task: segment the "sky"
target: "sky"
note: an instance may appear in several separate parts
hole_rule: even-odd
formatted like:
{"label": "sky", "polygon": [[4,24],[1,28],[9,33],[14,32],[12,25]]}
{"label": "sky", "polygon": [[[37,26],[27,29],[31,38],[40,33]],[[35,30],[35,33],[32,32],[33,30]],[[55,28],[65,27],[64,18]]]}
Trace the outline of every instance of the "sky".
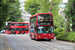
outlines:
{"label": "sky", "polygon": [[63,0],[64,3],[67,3],[68,0]]}
{"label": "sky", "polygon": [[[67,3],[69,1],[67,0],[63,0],[63,3]],[[64,5],[58,5],[61,7],[65,7],[67,5],[62,4]]]}

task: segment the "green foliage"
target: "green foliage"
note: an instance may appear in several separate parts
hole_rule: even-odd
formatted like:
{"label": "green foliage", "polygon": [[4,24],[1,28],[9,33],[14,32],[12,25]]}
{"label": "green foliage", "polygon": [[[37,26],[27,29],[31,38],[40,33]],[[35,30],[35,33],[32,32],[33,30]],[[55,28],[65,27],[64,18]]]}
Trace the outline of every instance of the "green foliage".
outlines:
{"label": "green foliage", "polygon": [[7,21],[15,22],[19,22],[17,21],[21,18],[22,14],[21,16],[21,11],[19,10],[20,6],[20,2],[18,0],[14,0],[16,1],[13,3],[9,3],[9,13],[8,11],[9,15],[8,14],[9,17]]}
{"label": "green foliage", "polygon": [[59,28],[61,28],[60,23],[55,21],[54,22],[54,27]]}
{"label": "green foliage", "polygon": [[54,31],[54,35],[57,36],[59,33],[60,32],[55,29]]}
{"label": "green foliage", "polygon": [[36,0],[35,1],[33,0],[26,0],[25,3],[24,7],[25,5],[25,10],[30,14],[32,15],[37,13],[38,11],[39,4],[38,4]]}
{"label": "green foliage", "polygon": [[63,32],[62,33],[57,35],[56,38],[59,40],[70,41],[74,41],[75,43],[75,32],[66,32],[68,33]]}
{"label": "green foliage", "polygon": [[67,35],[66,40],[73,41],[75,41],[75,32],[68,32],[68,37]]}
{"label": "green foliage", "polygon": [[21,11],[19,10],[20,6],[18,5],[20,5],[19,0],[1,0],[0,5],[0,30],[5,27],[6,20],[7,21],[14,21],[12,22],[17,21],[21,18]]}
{"label": "green foliage", "polygon": [[[66,8],[64,12],[66,16],[66,18],[70,19],[69,20],[68,23],[73,23],[72,24],[72,30],[75,31],[75,0],[68,0],[68,2]],[[67,24],[69,25],[71,24]]]}
{"label": "green foliage", "polygon": [[56,36],[60,34],[63,34],[61,33],[66,31],[65,30],[64,28],[56,28],[58,29],[54,29],[54,35]]}
{"label": "green foliage", "polygon": [[0,5],[0,31],[5,25],[5,23],[8,16],[8,2],[7,4],[6,0],[1,0]]}
{"label": "green foliage", "polygon": [[64,32],[65,29],[63,28],[57,28],[56,31],[63,32]]}
{"label": "green foliage", "polygon": [[55,37],[59,40],[66,40],[66,38],[68,34],[66,33],[62,33],[60,34],[59,34]]}
{"label": "green foliage", "polygon": [[24,22],[26,20],[21,18],[20,18],[19,17],[18,22]]}

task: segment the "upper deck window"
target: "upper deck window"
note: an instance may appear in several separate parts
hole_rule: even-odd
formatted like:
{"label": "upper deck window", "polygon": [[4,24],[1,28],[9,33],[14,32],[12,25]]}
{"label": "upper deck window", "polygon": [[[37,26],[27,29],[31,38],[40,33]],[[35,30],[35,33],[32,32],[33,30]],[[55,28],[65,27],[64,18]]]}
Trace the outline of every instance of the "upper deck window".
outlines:
{"label": "upper deck window", "polygon": [[6,27],[10,27],[11,22],[10,24],[9,22],[6,26]]}
{"label": "upper deck window", "polygon": [[18,23],[12,23],[11,26],[28,26],[28,24],[24,24]]}
{"label": "upper deck window", "polygon": [[51,15],[49,14],[40,14],[38,17],[38,25],[53,25],[53,20]]}

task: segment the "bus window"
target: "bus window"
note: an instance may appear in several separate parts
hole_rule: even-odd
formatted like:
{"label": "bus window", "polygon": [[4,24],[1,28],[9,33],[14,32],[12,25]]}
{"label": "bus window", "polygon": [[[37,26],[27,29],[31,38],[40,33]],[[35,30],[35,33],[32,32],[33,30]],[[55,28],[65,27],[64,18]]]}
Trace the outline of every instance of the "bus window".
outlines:
{"label": "bus window", "polygon": [[38,25],[53,25],[53,20],[51,15],[49,14],[40,14],[38,17]]}
{"label": "bus window", "polygon": [[28,28],[23,28],[23,31],[28,31]]}
{"label": "bus window", "polygon": [[51,26],[51,33],[53,33],[53,26]]}
{"label": "bus window", "polygon": [[10,27],[11,22],[10,24],[9,22],[6,26],[6,27]]}
{"label": "bus window", "polygon": [[30,32],[34,32],[34,28],[32,27],[31,26]]}
{"label": "bus window", "polygon": [[12,26],[14,26],[13,22],[11,25]]}
{"label": "bus window", "polygon": [[28,26],[28,24],[23,24],[23,26]]}

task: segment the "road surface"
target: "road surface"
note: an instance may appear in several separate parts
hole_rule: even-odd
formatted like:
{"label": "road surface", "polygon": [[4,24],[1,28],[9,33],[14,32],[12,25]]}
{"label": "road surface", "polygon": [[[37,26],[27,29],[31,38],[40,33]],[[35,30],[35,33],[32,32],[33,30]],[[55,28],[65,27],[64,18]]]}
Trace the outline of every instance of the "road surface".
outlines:
{"label": "road surface", "polygon": [[57,40],[54,39],[50,41],[44,40],[37,41],[35,40],[31,40],[31,37],[30,39],[29,34],[1,34],[0,32],[0,50],[75,50],[75,43],[70,42],[66,42]]}

